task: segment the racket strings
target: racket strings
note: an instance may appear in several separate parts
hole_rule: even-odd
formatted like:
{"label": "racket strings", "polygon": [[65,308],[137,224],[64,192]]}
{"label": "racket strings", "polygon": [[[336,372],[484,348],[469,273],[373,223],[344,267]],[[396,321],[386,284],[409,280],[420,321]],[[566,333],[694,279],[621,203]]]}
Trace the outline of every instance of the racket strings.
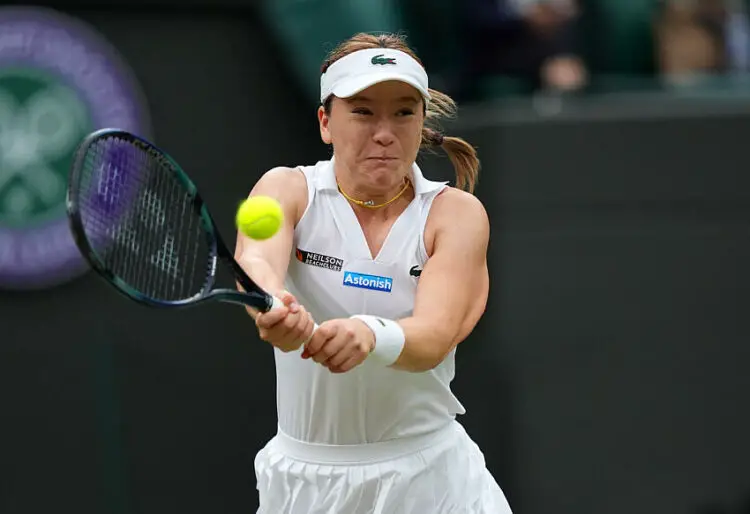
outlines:
{"label": "racket strings", "polygon": [[179,301],[194,297],[206,289],[212,258],[208,238],[199,213],[195,210],[191,193],[180,180],[171,164],[154,150],[117,137],[97,140],[88,150],[84,160],[79,188],[81,220],[89,243],[99,260],[121,281],[139,294],[161,301]]}

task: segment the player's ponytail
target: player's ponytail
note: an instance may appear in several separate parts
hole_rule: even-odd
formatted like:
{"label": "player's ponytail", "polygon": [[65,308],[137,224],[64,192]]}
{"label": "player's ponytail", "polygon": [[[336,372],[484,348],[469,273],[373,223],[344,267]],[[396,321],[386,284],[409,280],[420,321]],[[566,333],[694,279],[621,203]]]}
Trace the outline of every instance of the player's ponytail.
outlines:
{"label": "player's ponytail", "polygon": [[422,132],[422,147],[440,147],[444,150],[454,167],[456,179],[456,187],[473,193],[478,177],[480,163],[475,148],[462,138],[446,136],[439,130],[439,120],[443,118],[452,118],[456,116],[457,105],[448,95],[431,89],[430,93],[432,98],[427,107],[425,119],[425,125]]}

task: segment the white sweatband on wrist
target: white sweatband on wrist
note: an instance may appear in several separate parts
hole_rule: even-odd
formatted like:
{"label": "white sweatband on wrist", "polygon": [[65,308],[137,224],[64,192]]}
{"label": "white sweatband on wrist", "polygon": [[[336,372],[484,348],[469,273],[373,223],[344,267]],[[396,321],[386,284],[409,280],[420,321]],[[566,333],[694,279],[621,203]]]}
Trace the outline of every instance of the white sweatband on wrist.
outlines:
{"label": "white sweatband on wrist", "polygon": [[387,366],[391,365],[397,360],[401,353],[405,344],[405,335],[403,330],[399,324],[395,321],[370,315],[355,315],[350,317],[363,321],[373,331],[375,338],[375,345],[373,350],[371,356],[382,362]]}

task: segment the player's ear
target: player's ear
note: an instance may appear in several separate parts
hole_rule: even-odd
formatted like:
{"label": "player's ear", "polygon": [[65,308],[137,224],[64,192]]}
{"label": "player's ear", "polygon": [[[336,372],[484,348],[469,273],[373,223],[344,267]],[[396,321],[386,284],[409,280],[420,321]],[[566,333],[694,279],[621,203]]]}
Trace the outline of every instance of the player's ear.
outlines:
{"label": "player's ear", "polygon": [[320,106],[318,110],[318,117],[321,137],[322,141],[326,144],[330,144],[332,143],[329,127],[329,123],[330,119],[328,115],[327,115],[323,106]]}

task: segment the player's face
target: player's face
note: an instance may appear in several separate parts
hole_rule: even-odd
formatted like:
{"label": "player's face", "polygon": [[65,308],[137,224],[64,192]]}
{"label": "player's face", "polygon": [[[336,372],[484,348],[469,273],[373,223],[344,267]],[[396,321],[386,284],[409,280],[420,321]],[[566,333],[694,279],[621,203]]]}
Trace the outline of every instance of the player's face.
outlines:
{"label": "player's face", "polygon": [[419,150],[424,119],[423,99],[415,88],[402,82],[390,81],[377,84],[350,98],[345,99],[333,98],[330,115],[320,110],[319,117],[322,139],[327,143],[332,144],[337,162],[344,165],[349,171],[374,186],[388,187],[400,181],[410,170]]}

